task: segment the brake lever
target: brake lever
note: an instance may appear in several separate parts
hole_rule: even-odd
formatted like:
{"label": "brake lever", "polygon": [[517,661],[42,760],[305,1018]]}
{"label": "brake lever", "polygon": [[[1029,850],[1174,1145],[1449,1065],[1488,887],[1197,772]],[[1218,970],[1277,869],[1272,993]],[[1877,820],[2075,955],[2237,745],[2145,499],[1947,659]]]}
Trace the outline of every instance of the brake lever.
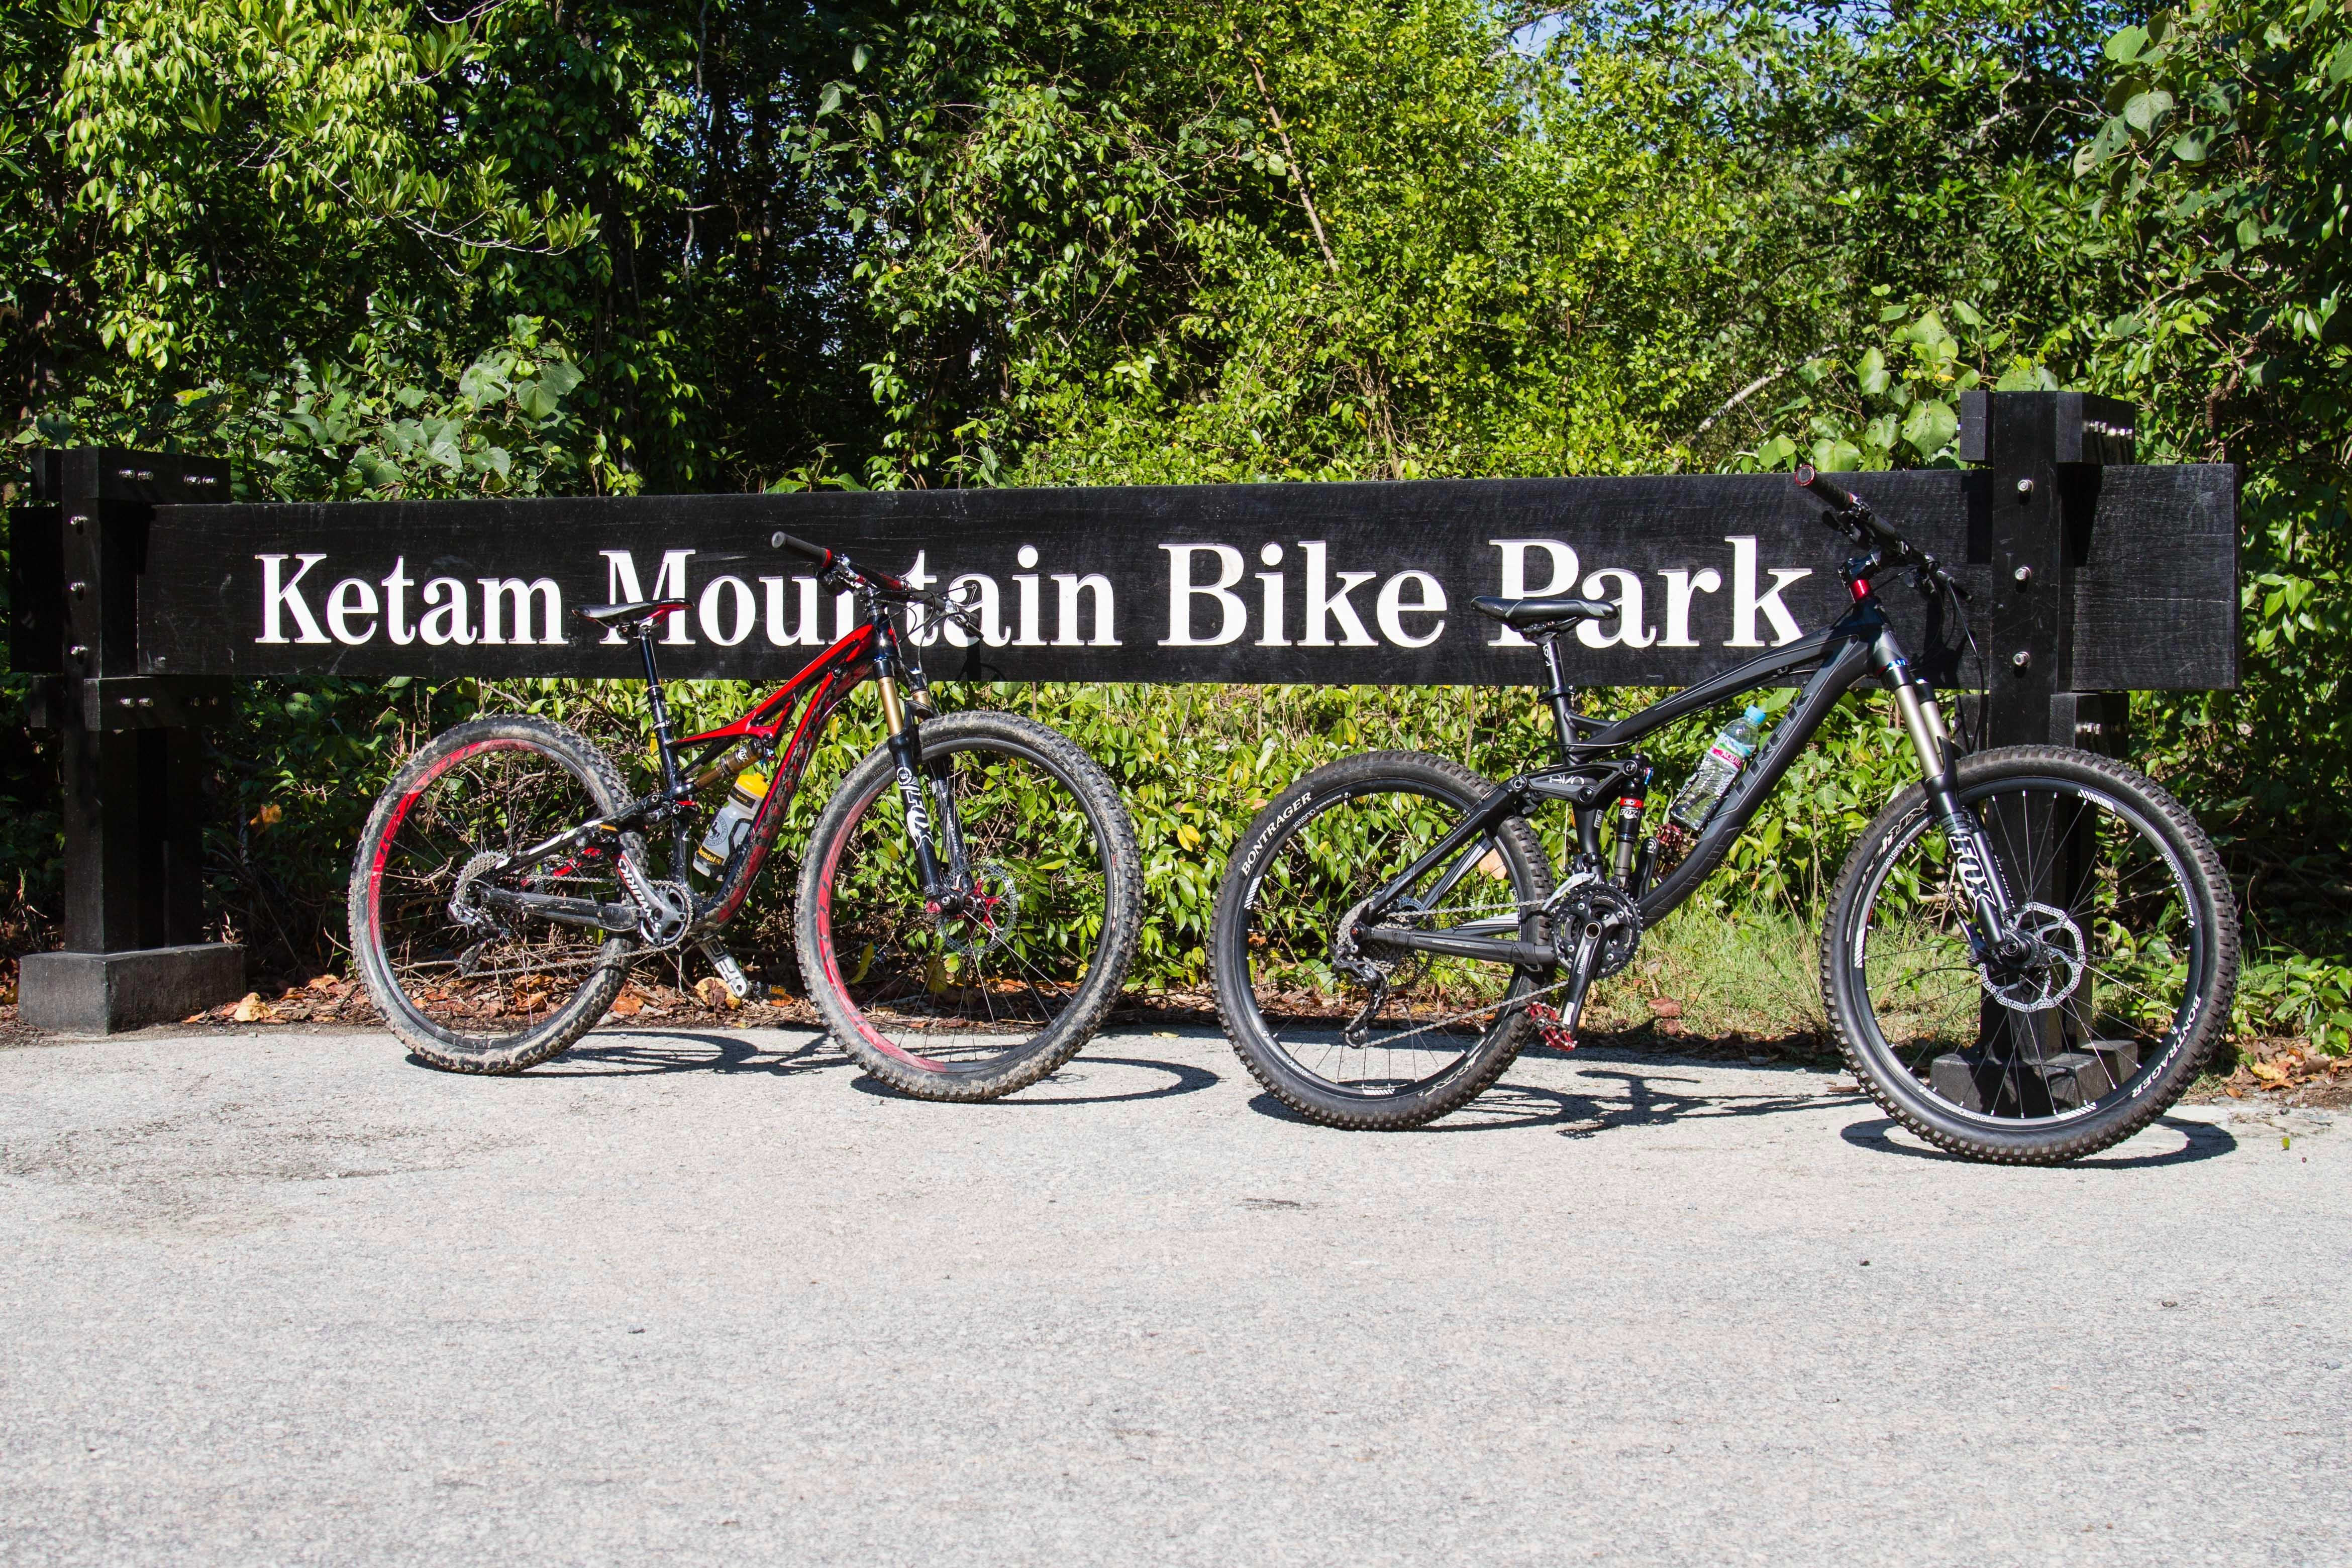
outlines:
{"label": "brake lever", "polygon": [[1923,597],[1932,597],[1938,588],[1948,589],[1963,603],[1972,601],[1972,594],[1949,572],[1941,567],[1932,556],[1923,551],[1916,552],[1917,558],[1914,584]]}
{"label": "brake lever", "polygon": [[936,612],[968,630],[979,630],[980,601],[976,599],[967,601],[942,595],[927,595],[924,601]]}

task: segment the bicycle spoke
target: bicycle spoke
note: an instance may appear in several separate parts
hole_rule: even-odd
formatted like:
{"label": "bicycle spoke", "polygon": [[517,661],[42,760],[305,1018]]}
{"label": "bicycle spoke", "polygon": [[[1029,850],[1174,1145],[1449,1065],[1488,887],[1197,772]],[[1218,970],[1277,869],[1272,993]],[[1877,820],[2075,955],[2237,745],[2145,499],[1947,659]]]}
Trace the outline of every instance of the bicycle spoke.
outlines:
{"label": "bicycle spoke", "polygon": [[840,993],[856,1011],[862,1043],[926,1072],[974,1072],[1023,1050],[1066,1014],[1097,954],[1083,934],[1103,930],[1109,892],[1100,848],[1083,804],[1051,771],[1014,752],[977,747],[945,753],[946,785],[929,789],[944,859],[950,811],[971,879],[961,913],[932,914],[919,887],[893,789],[885,789],[867,800],[847,830],[831,876],[828,937],[838,953],[875,948],[867,977]]}
{"label": "bicycle spoke", "polygon": [[[2074,1110],[2084,1041],[2108,1037],[2116,1021],[2093,1005],[2096,995],[2121,1000],[2147,1019],[2171,1018],[2179,1010],[2174,936],[2186,926],[2188,892],[2141,828],[2090,795],[2038,783],[1977,796],[1967,808],[1988,832],[2020,915],[2045,935],[2015,956],[1978,964],[1953,915],[1969,903],[1930,824],[1922,817],[1885,862],[1872,893],[1864,963],[1867,1026],[1915,1082],[1950,1086],[1966,1113],[2025,1123]],[[2104,1092],[2126,1092],[2130,1077]]]}

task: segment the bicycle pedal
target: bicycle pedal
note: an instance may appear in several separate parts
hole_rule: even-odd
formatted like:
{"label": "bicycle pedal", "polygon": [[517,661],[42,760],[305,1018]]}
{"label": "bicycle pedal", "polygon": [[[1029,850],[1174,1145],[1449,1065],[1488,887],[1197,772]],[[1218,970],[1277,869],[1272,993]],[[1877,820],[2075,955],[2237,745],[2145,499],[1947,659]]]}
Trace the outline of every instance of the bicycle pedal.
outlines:
{"label": "bicycle pedal", "polygon": [[740,1001],[749,998],[753,986],[738,961],[717,939],[706,937],[698,943],[699,949],[709,962],[731,996]]}
{"label": "bicycle pedal", "polygon": [[1544,1002],[1530,1002],[1527,1009],[1528,1016],[1537,1023],[1542,1044],[1565,1053],[1576,1050],[1576,1040],[1571,1030],[1563,1025],[1556,1009]]}

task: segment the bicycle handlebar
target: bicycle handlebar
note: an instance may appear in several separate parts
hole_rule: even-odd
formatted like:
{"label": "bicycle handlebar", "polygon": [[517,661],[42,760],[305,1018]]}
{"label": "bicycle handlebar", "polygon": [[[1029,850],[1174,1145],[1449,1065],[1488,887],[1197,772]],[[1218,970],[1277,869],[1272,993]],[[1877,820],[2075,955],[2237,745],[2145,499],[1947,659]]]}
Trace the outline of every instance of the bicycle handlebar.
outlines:
{"label": "bicycle handlebar", "polygon": [[1864,500],[1822,476],[1811,464],[1801,464],[1793,473],[1796,484],[1829,505],[1833,511],[1824,521],[1848,534],[1858,542],[1881,547],[1886,565],[1916,567],[1923,592],[1930,582],[1944,585],[1964,601],[1971,597],[1966,588],[1931,555],[1912,544],[1890,525],[1880,519]]}
{"label": "bicycle handlebar", "polygon": [[1830,481],[1809,464],[1801,464],[1795,470],[1794,476],[1797,486],[1811,492],[1819,498],[1841,512],[1867,512],[1867,507],[1859,498]]}
{"label": "bicycle handlebar", "polygon": [[799,538],[785,532],[778,531],[772,535],[771,543],[772,548],[792,551],[813,560],[823,570],[829,570],[835,562],[835,552],[826,548]]}
{"label": "bicycle handlebar", "polygon": [[822,574],[840,576],[880,591],[885,597],[902,603],[923,606],[968,626],[974,622],[978,606],[920,590],[892,575],[855,566],[846,556],[780,530],[771,534],[771,548],[795,552],[816,563]]}
{"label": "bicycle handlebar", "polygon": [[1831,523],[1860,542],[1874,542],[1892,549],[1898,559],[1909,559],[1917,554],[1898,531],[1877,517],[1865,501],[1823,476],[1811,464],[1801,464],[1794,472],[1795,483],[1829,505],[1835,515]]}

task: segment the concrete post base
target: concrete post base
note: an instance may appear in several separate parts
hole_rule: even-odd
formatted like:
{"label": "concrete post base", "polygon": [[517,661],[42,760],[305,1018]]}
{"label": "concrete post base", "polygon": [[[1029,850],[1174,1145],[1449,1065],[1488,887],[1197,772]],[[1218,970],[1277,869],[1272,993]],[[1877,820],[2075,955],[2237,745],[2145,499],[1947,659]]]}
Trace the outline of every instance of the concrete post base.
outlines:
{"label": "concrete post base", "polygon": [[104,1035],[176,1019],[242,996],[246,988],[243,947],[226,944],[198,944],[110,953],[54,952],[24,956],[20,963],[19,1019],[36,1028],[65,1033]]}

